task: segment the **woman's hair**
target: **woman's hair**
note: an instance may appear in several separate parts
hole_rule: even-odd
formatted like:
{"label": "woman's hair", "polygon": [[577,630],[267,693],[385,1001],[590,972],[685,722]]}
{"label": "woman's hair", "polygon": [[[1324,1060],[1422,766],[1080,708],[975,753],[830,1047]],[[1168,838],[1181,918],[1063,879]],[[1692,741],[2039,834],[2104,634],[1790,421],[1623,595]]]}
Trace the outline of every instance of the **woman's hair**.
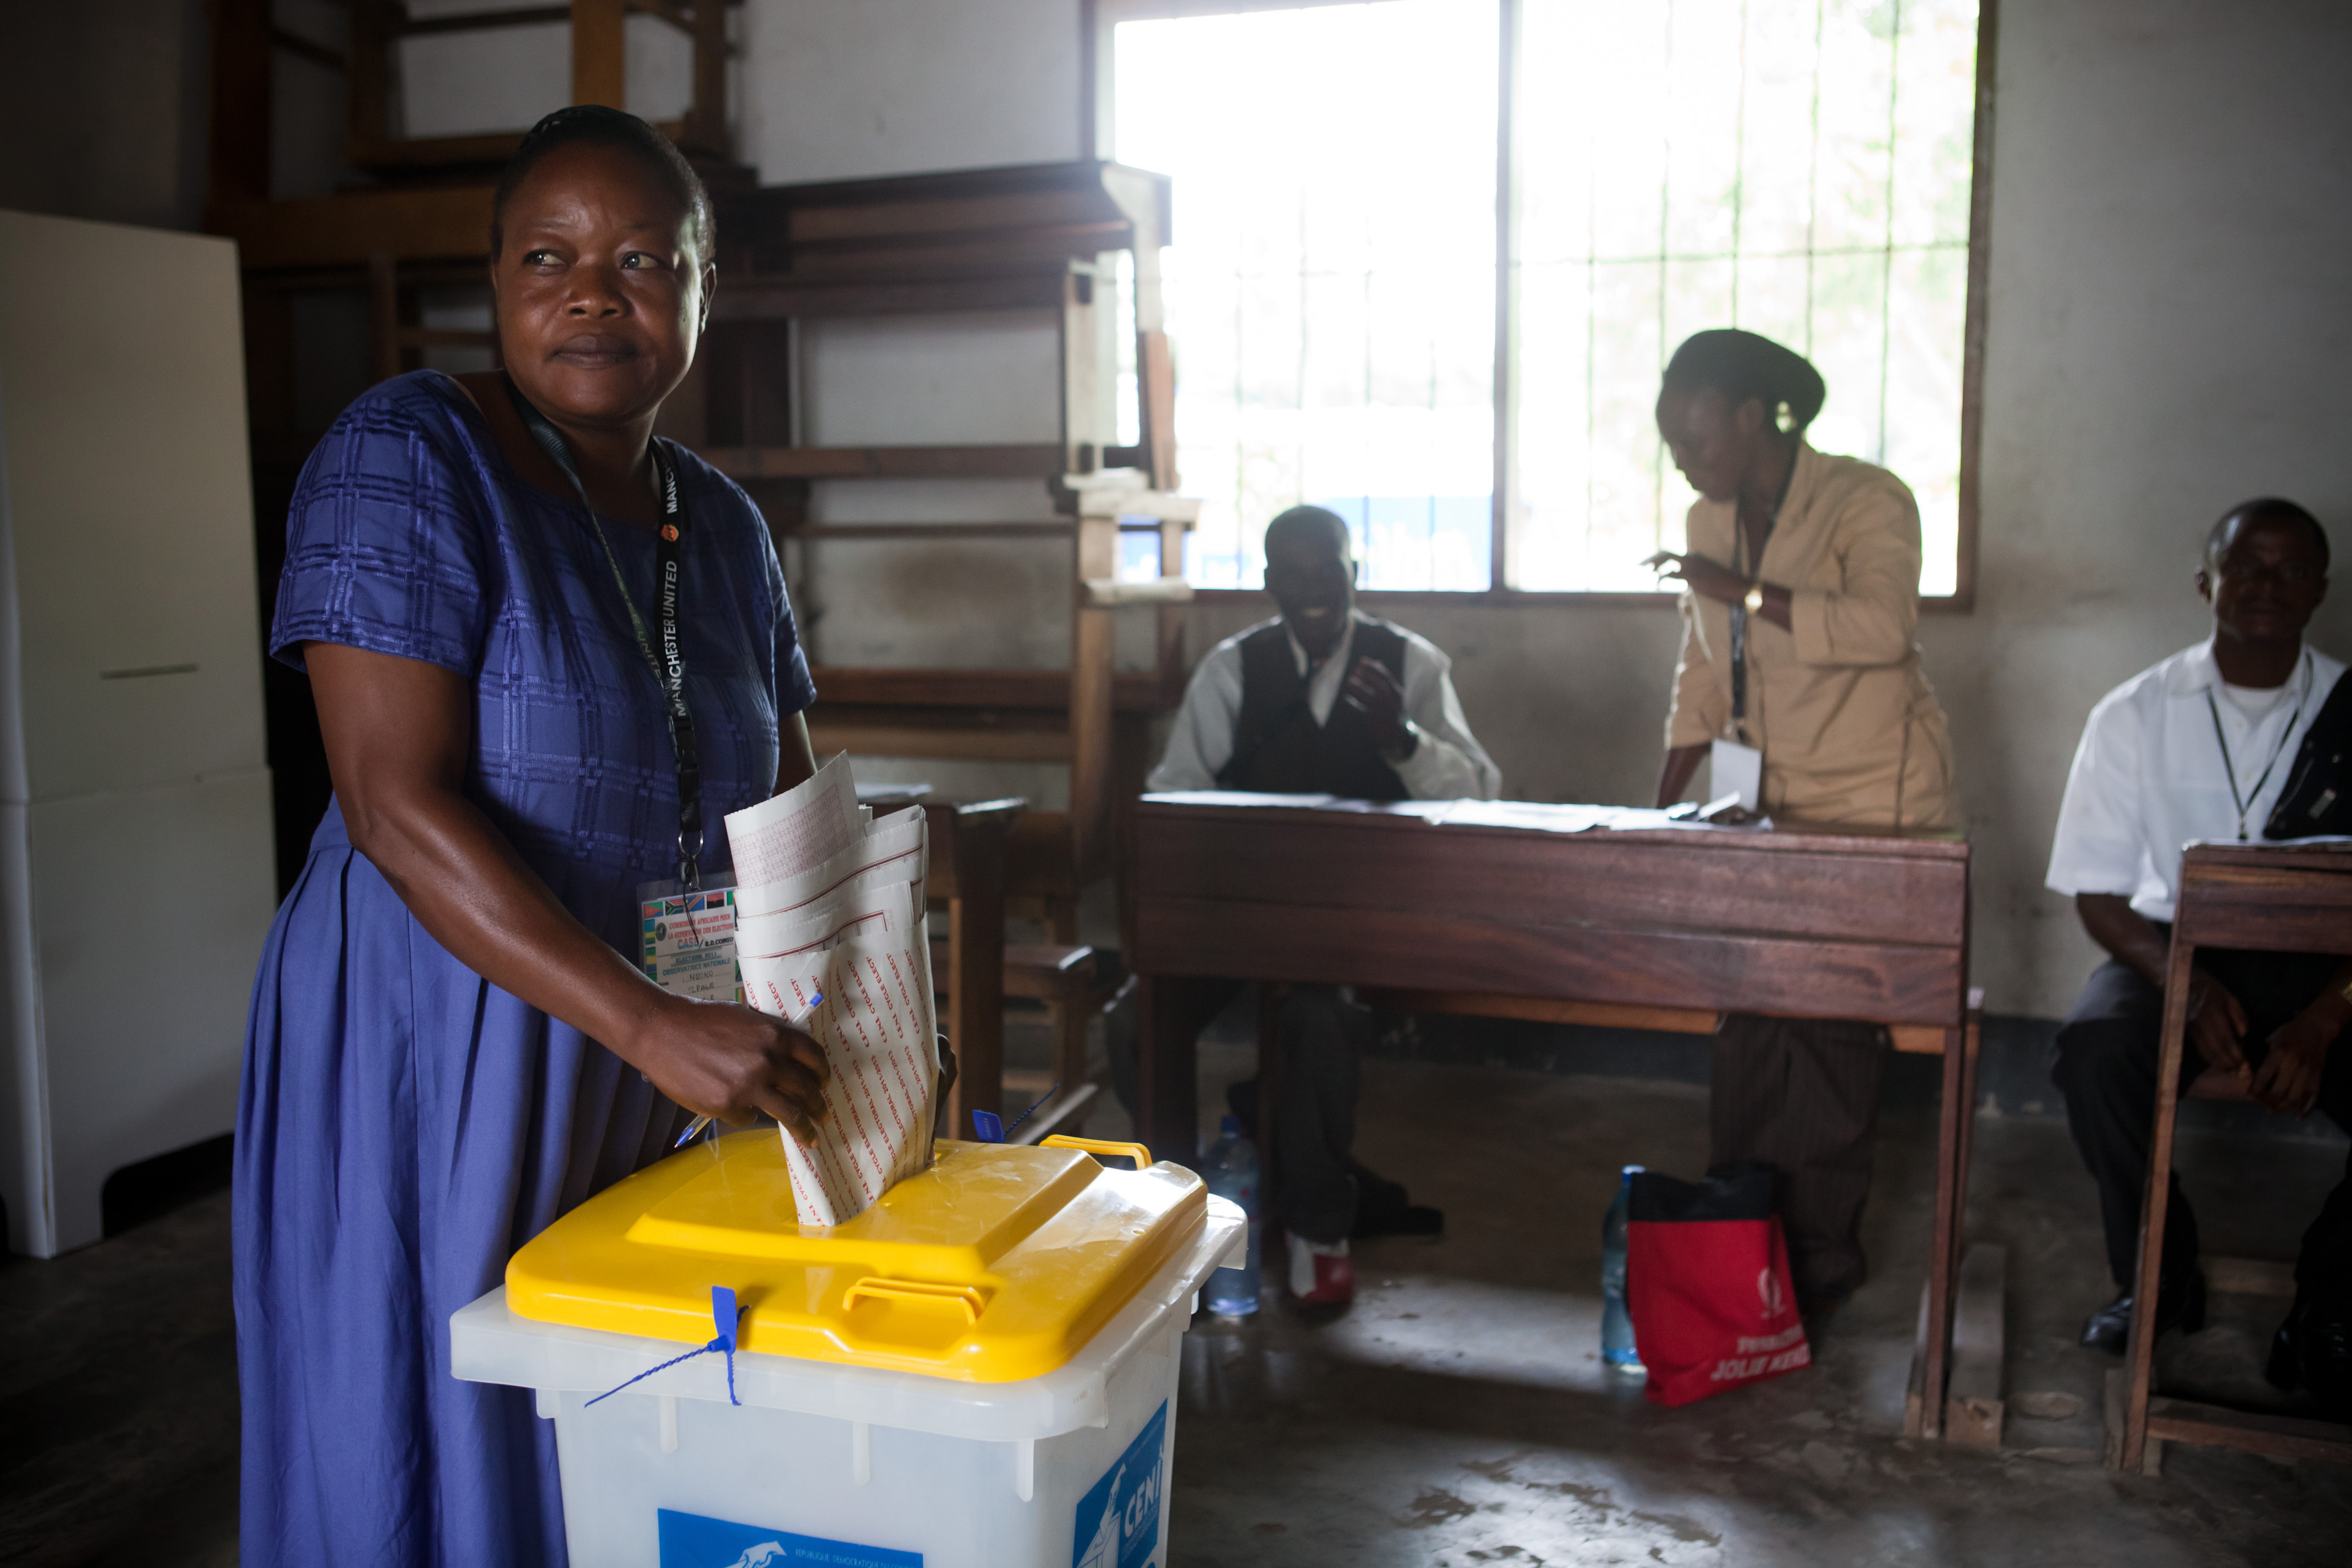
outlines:
{"label": "woman's hair", "polygon": [[1751,398],[1760,401],[1774,426],[1800,435],[1819,413],[1827,396],[1824,380],[1811,363],[1792,350],[1761,335],[1738,329],[1715,329],[1695,333],[1677,348],[1664,371],[1663,387],[1690,391],[1707,387],[1721,393],[1735,409]]}
{"label": "woman's hair", "polygon": [[710,261],[715,245],[715,221],[708,191],[693,167],[662,132],[640,117],[600,105],[577,105],[557,110],[540,120],[526,134],[503,168],[494,194],[490,235],[493,258],[502,251],[504,215],[512,195],[543,158],[566,146],[612,148],[635,157],[671,191],[689,217],[698,260]]}

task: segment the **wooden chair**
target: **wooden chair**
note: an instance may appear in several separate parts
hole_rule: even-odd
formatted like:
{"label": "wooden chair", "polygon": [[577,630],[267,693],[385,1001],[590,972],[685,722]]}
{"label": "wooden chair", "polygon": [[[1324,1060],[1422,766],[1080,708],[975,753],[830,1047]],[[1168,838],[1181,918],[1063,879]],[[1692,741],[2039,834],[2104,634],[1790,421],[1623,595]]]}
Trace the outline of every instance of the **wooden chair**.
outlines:
{"label": "wooden chair", "polygon": [[[2272,845],[2192,844],[2184,856],[2168,971],[2155,1119],[2134,1293],[2136,1302],[2155,1301],[2161,1276],[2191,971],[2200,946],[2342,954],[2352,929],[2352,847],[2337,840]],[[2126,1367],[2107,1376],[2107,1458],[2113,1468],[2155,1474],[2166,1441],[2237,1447],[2282,1458],[2312,1458],[2352,1465],[2352,1426],[2158,1396],[2153,1391],[2154,1313],[2135,1312]],[[2205,1261],[2209,1290],[2288,1296],[2294,1293],[2291,1270],[2283,1265],[2215,1257]],[[2196,1099],[2244,1100],[2235,1082],[2208,1070],[2188,1090]]]}

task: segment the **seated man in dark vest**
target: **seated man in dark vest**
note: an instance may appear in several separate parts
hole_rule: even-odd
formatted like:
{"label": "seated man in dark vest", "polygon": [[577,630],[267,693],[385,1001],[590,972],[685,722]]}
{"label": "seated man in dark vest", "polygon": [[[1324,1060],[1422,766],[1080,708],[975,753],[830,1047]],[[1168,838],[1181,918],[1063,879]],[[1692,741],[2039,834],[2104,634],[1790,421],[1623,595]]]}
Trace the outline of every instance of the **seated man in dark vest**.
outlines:
{"label": "seated man in dark vest", "polygon": [[[1299,506],[1276,517],[1265,531],[1266,586],[1282,614],[1215,646],[1194,670],[1162,762],[1148,780],[1152,791],[1211,790],[1328,795],[1377,801],[1495,797],[1500,773],[1469,731],[1451,681],[1449,658],[1418,635],[1354,609],[1355,567],[1346,524],[1328,510]],[[1352,1298],[1349,1237],[1396,1233],[1435,1235],[1443,1226],[1438,1211],[1409,1205],[1404,1189],[1358,1164],[1351,1152],[1364,1011],[1331,987],[1293,986],[1274,1018],[1284,1068],[1274,1152],[1278,1210],[1288,1235],[1288,1285],[1301,1303],[1334,1306]]]}

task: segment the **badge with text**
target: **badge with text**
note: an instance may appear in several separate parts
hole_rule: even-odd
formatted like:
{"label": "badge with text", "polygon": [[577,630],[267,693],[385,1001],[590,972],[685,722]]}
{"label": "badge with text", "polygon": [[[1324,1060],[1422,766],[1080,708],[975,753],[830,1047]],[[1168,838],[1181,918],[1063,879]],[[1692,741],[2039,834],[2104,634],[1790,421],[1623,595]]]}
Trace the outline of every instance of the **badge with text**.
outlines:
{"label": "badge with text", "polygon": [[735,888],[709,887],[692,891],[646,891],[641,898],[641,963],[646,975],[673,994],[708,1001],[740,1003],[744,998],[737,963]]}

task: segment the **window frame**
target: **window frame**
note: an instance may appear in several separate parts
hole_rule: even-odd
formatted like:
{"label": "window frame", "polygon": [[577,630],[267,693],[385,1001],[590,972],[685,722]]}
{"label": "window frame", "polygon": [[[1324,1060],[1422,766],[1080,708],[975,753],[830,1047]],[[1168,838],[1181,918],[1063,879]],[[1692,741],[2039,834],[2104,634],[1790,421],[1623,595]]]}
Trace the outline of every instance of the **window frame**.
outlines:
{"label": "window frame", "polygon": [[[1495,208],[1496,243],[1495,438],[1489,584],[1484,590],[1359,590],[1359,602],[1369,606],[1675,608],[1682,595],[1669,592],[1516,589],[1508,584],[1508,528],[1518,345],[1513,156],[1516,131],[1514,95],[1521,38],[1522,0],[1491,0],[1498,8],[1498,75]],[[1979,0],[1964,316],[1954,592],[1919,597],[1922,613],[1972,614],[1977,601],[1983,396],[1999,0]],[[1079,144],[1095,156],[1110,142],[1114,34],[1118,22],[1359,4],[1364,0],[1079,0]],[[1264,603],[1263,588],[1197,588],[1193,602],[1213,605]]]}

